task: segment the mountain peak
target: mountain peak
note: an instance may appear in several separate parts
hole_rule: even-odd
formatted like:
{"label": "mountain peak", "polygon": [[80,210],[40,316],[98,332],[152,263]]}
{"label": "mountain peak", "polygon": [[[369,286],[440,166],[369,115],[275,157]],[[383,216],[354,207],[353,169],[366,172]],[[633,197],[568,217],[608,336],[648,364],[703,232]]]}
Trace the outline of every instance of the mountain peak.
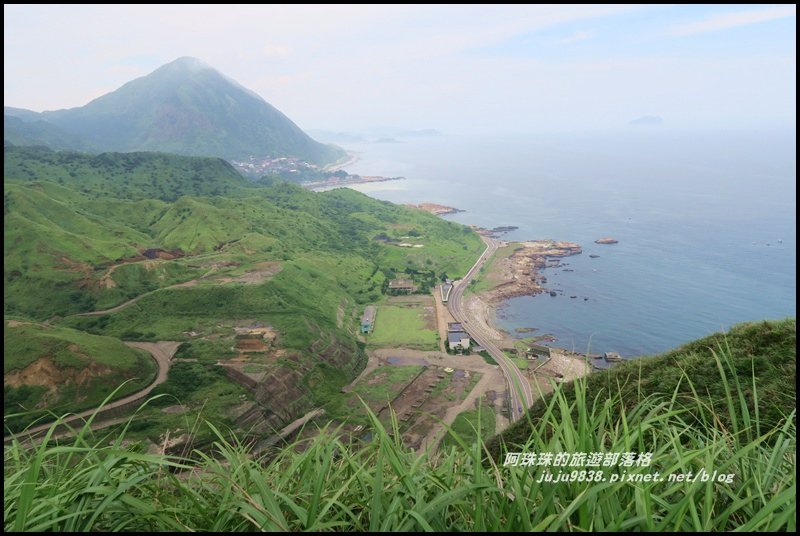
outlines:
{"label": "mountain peak", "polygon": [[[117,90],[97,98],[83,107],[44,113],[37,117],[84,141],[84,145],[100,151],[157,151],[200,156],[216,156],[231,160],[242,160],[250,158],[294,157],[320,164],[333,161],[342,156],[343,150],[315,142],[287,117],[256,94],[197,58],[184,55],[146,75],[128,82]],[[19,113],[11,113],[23,119]],[[16,139],[27,139],[24,135]]]}
{"label": "mountain peak", "polygon": [[155,71],[164,70],[174,70],[178,69],[192,71],[196,71],[209,70],[216,71],[215,69],[201,59],[189,56],[182,56],[160,67]]}
{"label": "mountain peak", "polygon": [[211,68],[207,63],[200,59],[192,56],[182,56],[177,58],[171,62],[165,65],[177,64],[196,65],[204,66]]}

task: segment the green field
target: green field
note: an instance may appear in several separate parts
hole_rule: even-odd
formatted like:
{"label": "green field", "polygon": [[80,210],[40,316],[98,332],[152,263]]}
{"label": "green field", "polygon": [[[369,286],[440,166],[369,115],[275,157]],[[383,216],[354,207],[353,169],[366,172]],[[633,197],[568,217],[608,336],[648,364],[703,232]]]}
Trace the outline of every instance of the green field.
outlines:
{"label": "green field", "polygon": [[[446,276],[457,277],[467,270],[483,248],[479,237],[466,227],[423,212],[376,201],[346,188],[317,194],[286,183],[255,184],[241,178],[231,167],[219,160],[148,154],[90,156],[27,148],[6,147],[4,164],[5,222],[4,230],[5,314],[40,319],[102,309],[153,290],[197,278],[213,269],[216,277],[256,262],[294,260],[330,274],[354,297],[363,303],[380,297],[389,278],[411,276],[423,289]],[[182,258],[154,263],[130,262],[150,247],[178,251]],[[413,233],[423,248],[402,248],[375,239],[380,236],[392,240]]]}
{"label": "green field", "polygon": [[413,347],[425,349],[437,349],[437,333],[427,325],[424,310],[420,307],[405,307],[385,305],[378,307],[374,331],[367,337],[368,345],[373,346],[400,347]]}
{"label": "green field", "polygon": [[527,369],[529,366],[530,361],[525,358],[514,357],[510,357],[511,360],[520,370]]}
{"label": "green field", "polygon": [[466,290],[466,293],[478,293],[490,290],[503,281],[497,272],[498,269],[497,264],[503,259],[511,255],[517,246],[513,242],[509,245],[504,247],[500,247],[488,261],[482,267],[470,283]]}
{"label": "green field", "polygon": [[4,324],[4,374],[25,367],[41,357],[49,357],[58,366],[64,368],[81,368],[87,366],[90,361],[124,371],[135,370],[141,366],[143,361],[151,361],[150,357],[143,359],[141,351],[126,346],[114,338],[93,335],[72,329],[29,323],[16,324],[12,328],[7,320]]}

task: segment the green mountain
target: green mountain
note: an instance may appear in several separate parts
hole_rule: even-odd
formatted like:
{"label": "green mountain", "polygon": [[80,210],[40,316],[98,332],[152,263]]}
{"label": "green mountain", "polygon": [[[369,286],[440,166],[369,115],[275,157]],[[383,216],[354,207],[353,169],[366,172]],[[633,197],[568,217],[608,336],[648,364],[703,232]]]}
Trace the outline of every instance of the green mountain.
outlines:
{"label": "green mountain", "polygon": [[[240,402],[241,388],[219,373],[218,359],[235,357],[236,329],[266,325],[277,334],[276,351],[249,353],[246,373],[261,378],[249,397],[264,421],[275,427],[318,405],[335,415],[340,389],[364,368],[366,356],[357,336],[363,306],[381,299],[390,278],[413,277],[423,287],[446,275],[456,277],[466,272],[484,248],[478,236],[467,228],[422,212],[378,201],[346,188],[318,194],[288,183],[258,184],[246,180],[222,159],[148,153],[108,153],[97,155],[57,152],[37,147],[5,147],[4,162],[4,311],[7,319],[52,326],[115,339],[184,341],[178,356],[189,360],[176,369],[162,389],[188,404],[211,399],[204,409],[236,429],[230,413]],[[410,233],[425,247],[406,249],[395,244]],[[169,425],[171,416],[160,413],[152,417],[152,431]],[[11,390],[6,409],[23,396]],[[13,346],[6,345],[6,363],[12,362]]]}
{"label": "green mountain", "polygon": [[[242,160],[252,155],[259,158],[289,156],[320,164],[334,161],[344,155],[341,149],[314,141],[282,113],[254,93],[197,59],[184,57],[161,67],[150,74],[127,83],[115,91],[100,97],[81,107],[40,113],[7,107],[4,113],[24,122],[5,120],[4,125],[4,138],[16,144],[40,144],[55,148],[90,149],[97,151],[160,151],[187,155],[214,156],[232,160]],[[41,125],[34,127],[28,124],[35,121],[51,125],[55,128],[47,130]],[[53,140],[57,133],[63,133],[58,140]],[[38,137],[33,131],[42,131]]]}
{"label": "green mountain", "polygon": [[53,149],[88,149],[86,143],[77,135],[68,133],[57,126],[42,119],[38,115],[25,120],[16,116],[4,114],[4,139],[5,145],[36,146],[43,146]]}

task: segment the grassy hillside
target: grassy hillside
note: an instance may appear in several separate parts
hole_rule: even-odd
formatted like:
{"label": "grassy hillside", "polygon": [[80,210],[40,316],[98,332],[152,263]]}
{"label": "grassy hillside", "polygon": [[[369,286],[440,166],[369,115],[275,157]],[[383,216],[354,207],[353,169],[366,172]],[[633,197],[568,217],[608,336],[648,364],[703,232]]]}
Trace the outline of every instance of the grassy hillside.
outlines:
{"label": "grassy hillside", "polygon": [[59,152],[40,147],[6,147],[4,151],[4,180],[20,182],[45,181],[58,183],[94,197],[111,197],[128,200],[156,199],[164,201],[174,201],[184,195],[226,195],[235,189],[245,187],[249,183],[225,161],[218,158],[187,158],[164,153],[107,153],[96,155],[72,152]]}
{"label": "grassy hillside", "polygon": [[4,114],[4,140],[5,144],[28,146],[44,146],[56,149],[84,150],[88,148],[80,137],[68,133],[53,124],[39,119],[38,114],[34,114],[28,121],[12,115]]}
{"label": "grassy hillside", "polygon": [[[66,448],[44,442],[32,450],[15,443],[5,448],[4,530],[95,531],[392,531],[524,532],[563,531],[644,531],[651,532],[794,531],[796,527],[796,430],[794,409],[776,423],[764,419],[747,398],[782,407],[795,392],[786,385],[784,398],[770,403],[773,382],[770,375],[737,365],[739,360],[725,347],[708,359],[708,376],[695,384],[689,372],[671,393],[657,383],[660,368],[644,374],[642,396],[634,403],[623,402],[624,395],[591,393],[592,380],[584,379],[549,396],[536,424],[519,445],[509,451],[542,454],[593,452],[605,455],[651,452],[648,464],[548,468],[554,475],[576,479],[553,483],[544,480],[547,470],[541,466],[505,465],[505,449],[489,454],[480,443],[442,449],[435,457],[409,451],[371,414],[373,433],[367,441],[340,440],[336,431],[255,456],[247,448],[219,437],[212,449],[188,457],[141,454],[138,444],[125,445],[125,431],[115,431],[107,436],[87,433]],[[728,340],[750,353],[753,361],[783,362],[777,354],[794,347],[794,321],[738,327]],[[700,341],[672,354],[651,361],[680,364],[709,341]],[[710,384],[727,385],[719,407],[710,405],[700,387]],[[579,481],[581,471],[592,472],[593,482]],[[694,387],[683,394],[683,384]]]}
{"label": "grassy hillside", "polygon": [[[720,426],[733,427],[735,432],[759,435],[783,422],[796,409],[796,319],[787,319],[782,321],[753,323],[737,325],[724,335],[716,334],[690,343],[660,356],[625,362],[607,371],[591,375],[585,383],[589,406],[586,410],[591,413],[611,400],[630,411],[647,398],[675,398],[675,404],[693,407],[700,401],[711,409]],[[493,453],[500,452],[502,443],[512,446],[526,444],[533,428],[542,430],[542,421],[551,409],[550,399],[546,399],[531,406],[526,420],[521,420],[488,444]],[[743,377],[746,381],[740,385],[720,380],[719,364],[714,356],[724,353],[729,356],[733,382]],[[755,423],[745,422],[748,430],[739,430],[735,425],[744,406],[749,414],[758,416],[759,430],[750,429]],[[561,390],[569,404],[578,396],[575,385],[567,385]],[[735,409],[728,406],[728,398],[733,390],[741,395]]]}
{"label": "grassy hillside", "polygon": [[[484,248],[477,235],[468,229],[425,213],[374,200],[348,189],[317,194],[287,183],[255,185],[244,180],[222,160],[147,153],[86,155],[16,147],[6,148],[4,192],[5,317],[43,321],[118,339],[186,341],[182,356],[213,368],[218,359],[234,357],[235,330],[254,325],[268,325],[278,332],[277,348],[247,358],[254,362],[246,369],[265,371],[253,396],[281,421],[317,405],[333,404],[341,387],[363,368],[366,357],[356,338],[357,317],[364,304],[382,300],[388,280],[399,275],[416,279],[422,288],[445,276],[457,277],[465,273]],[[379,237],[413,235],[421,248],[402,248]]]}
{"label": "grassy hillside", "polygon": [[115,338],[93,335],[72,329],[6,320],[4,327],[4,415],[37,410],[20,417],[5,419],[5,426],[15,431],[48,411],[60,414],[98,406],[122,381],[131,380],[116,396],[121,397],[143,388],[153,381],[157,368],[149,354],[126,346]]}
{"label": "grassy hillside", "polygon": [[[409,271],[421,278],[466,272],[482,246],[476,235],[465,228],[419,212],[373,200],[348,189],[317,194],[286,184],[254,188],[221,160],[141,153],[92,156],[26,148],[7,148],[4,165],[6,312],[42,319],[115,305],[145,292],[201,276],[220,262],[239,263],[255,260],[284,260],[304,254],[326,254],[359,259],[381,274],[375,281]],[[115,266],[133,260],[144,250],[153,248],[178,249],[182,258],[160,260],[158,270]],[[413,231],[422,235],[425,247],[410,250],[372,240],[377,235]],[[347,273],[337,279],[357,293]],[[336,265],[321,263],[326,269],[339,270]],[[108,283],[108,270],[113,268],[112,283]]]}

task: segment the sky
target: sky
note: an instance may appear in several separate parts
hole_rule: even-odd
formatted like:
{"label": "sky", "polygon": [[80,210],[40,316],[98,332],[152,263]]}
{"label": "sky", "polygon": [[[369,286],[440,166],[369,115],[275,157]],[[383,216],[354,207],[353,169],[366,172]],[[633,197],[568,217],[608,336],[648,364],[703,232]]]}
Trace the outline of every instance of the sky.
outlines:
{"label": "sky", "polygon": [[356,131],[376,126],[438,129],[444,132],[509,132],[624,128],[631,120],[648,115],[662,117],[665,126],[684,128],[795,127],[796,106],[796,5],[734,5],[432,6],[318,6],[276,5],[174,6],[4,5],[4,105],[41,111],[79,106],[179,57],[195,56],[262,96],[304,128]]}

